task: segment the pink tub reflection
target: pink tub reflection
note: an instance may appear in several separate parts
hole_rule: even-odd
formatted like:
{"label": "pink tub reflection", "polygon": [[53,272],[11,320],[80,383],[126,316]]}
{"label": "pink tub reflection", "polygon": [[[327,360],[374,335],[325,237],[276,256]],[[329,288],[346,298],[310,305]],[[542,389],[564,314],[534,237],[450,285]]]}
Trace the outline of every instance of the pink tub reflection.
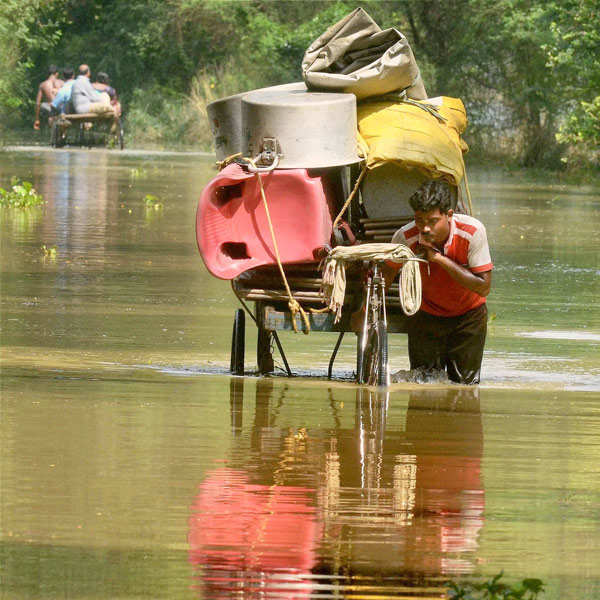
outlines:
{"label": "pink tub reflection", "polygon": [[315,544],[320,534],[311,500],[314,491],[307,488],[250,484],[244,471],[224,468],[211,472],[201,485],[192,508],[192,515],[189,522],[189,561],[201,569],[203,588],[212,597],[226,597],[229,593],[267,586],[270,592],[276,592],[280,588],[286,598],[294,599],[309,598],[312,588],[309,577],[316,560]]}

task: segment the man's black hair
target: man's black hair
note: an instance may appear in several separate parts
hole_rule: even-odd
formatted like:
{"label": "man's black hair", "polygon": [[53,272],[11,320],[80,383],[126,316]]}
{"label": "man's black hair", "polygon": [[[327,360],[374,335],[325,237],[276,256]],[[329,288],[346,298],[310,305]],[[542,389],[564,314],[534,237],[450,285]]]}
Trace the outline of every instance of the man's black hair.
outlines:
{"label": "man's black hair", "polygon": [[78,70],[78,74],[81,75],[87,75],[90,71],[89,66],[83,64],[81,64]]}
{"label": "man's black hair", "polygon": [[446,213],[456,205],[457,195],[457,188],[442,180],[429,180],[422,184],[417,191],[413,193],[409,199],[409,203],[413,211],[428,212],[437,208],[439,209],[440,213]]}
{"label": "man's black hair", "polygon": [[74,71],[72,67],[64,67],[63,70],[63,76],[65,80],[71,79],[73,77],[74,73]]}
{"label": "man's black hair", "polygon": [[56,65],[52,64],[48,66],[48,76],[58,73],[58,69]]}
{"label": "man's black hair", "polygon": [[104,72],[98,72],[96,76],[96,81],[100,83],[102,83],[108,85],[110,80],[108,74]]}

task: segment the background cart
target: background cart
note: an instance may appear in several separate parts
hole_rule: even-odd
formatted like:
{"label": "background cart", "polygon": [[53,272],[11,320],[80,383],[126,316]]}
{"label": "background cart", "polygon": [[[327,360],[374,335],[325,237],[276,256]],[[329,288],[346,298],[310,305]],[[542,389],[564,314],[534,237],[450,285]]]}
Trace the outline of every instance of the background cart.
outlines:
{"label": "background cart", "polygon": [[107,114],[86,113],[76,114],[61,114],[53,120],[50,131],[50,143],[53,148],[62,147],[68,143],[83,146],[90,146],[100,143],[111,145],[122,150],[124,146],[124,137],[122,123],[120,117],[116,117],[111,113]]}

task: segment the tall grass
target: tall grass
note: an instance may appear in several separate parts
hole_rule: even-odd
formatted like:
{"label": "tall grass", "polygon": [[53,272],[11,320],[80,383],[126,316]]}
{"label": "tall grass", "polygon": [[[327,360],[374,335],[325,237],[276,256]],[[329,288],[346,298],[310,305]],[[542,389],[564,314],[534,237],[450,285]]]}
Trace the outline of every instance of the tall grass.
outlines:
{"label": "tall grass", "polygon": [[159,147],[188,147],[200,150],[211,151],[214,146],[207,111],[207,105],[218,99],[257,87],[250,82],[231,63],[214,69],[201,69],[191,81],[188,95],[176,94],[165,88],[155,86],[135,91],[125,116],[128,145],[147,145]]}

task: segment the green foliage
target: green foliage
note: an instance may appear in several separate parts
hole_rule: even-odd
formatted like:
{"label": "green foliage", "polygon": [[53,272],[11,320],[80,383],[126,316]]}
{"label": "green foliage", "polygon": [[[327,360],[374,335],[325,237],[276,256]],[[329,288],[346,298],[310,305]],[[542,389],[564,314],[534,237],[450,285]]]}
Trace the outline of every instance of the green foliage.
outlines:
{"label": "green foliage", "polygon": [[123,105],[128,140],[135,144],[179,146],[184,144],[209,149],[212,142],[205,106],[217,98],[260,87],[300,80],[303,51],[328,27],[360,5],[383,27],[396,27],[409,38],[429,94],[461,96],[470,115],[469,142],[483,154],[499,148],[524,166],[560,165],[559,156],[575,147],[597,148],[600,135],[600,31],[598,23],[598,0],[297,0],[168,0],[4,0],[0,9],[0,56],[4,67],[0,77],[0,107],[6,124],[31,117],[33,98],[49,62],[76,67],[85,61],[95,72],[107,71]]}
{"label": "green foliage", "polygon": [[569,144],[578,145],[597,150],[600,144],[600,31],[598,24],[600,9],[597,0],[568,0],[556,4],[552,22],[550,28],[550,41],[543,46],[546,53],[548,66],[556,76],[556,80],[561,82],[561,96],[567,110],[558,135],[558,140]]}
{"label": "green foliage", "polygon": [[8,191],[0,187],[0,206],[20,209],[38,206],[44,203],[42,196],[36,192],[31,182],[23,181],[14,176],[11,180],[11,187]]}
{"label": "green foliage", "polygon": [[[64,23],[64,0],[4,0],[0,5],[0,62],[2,66],[0,73],[0,125],[14,124],[15,119],[19,114],[16,109],[30,107],[33,101],[29,75],[36,66],[35,57],[45,55],[57,44],[61,36]],[[46,69],[48,64],[37,65],[38,69]]]}
{"label": "green foliage", "polygon": [[512,585],[506,584],[500,581],[503,576],[503,572],[501,572],[489,580],[481,583],[472,583],[458,584],[454,582],[449,583],[448,597],[452,600],[536,600],[540,594],[544,592],[543,582],[539,579],[530,578],[524,579],[519,583]]}

